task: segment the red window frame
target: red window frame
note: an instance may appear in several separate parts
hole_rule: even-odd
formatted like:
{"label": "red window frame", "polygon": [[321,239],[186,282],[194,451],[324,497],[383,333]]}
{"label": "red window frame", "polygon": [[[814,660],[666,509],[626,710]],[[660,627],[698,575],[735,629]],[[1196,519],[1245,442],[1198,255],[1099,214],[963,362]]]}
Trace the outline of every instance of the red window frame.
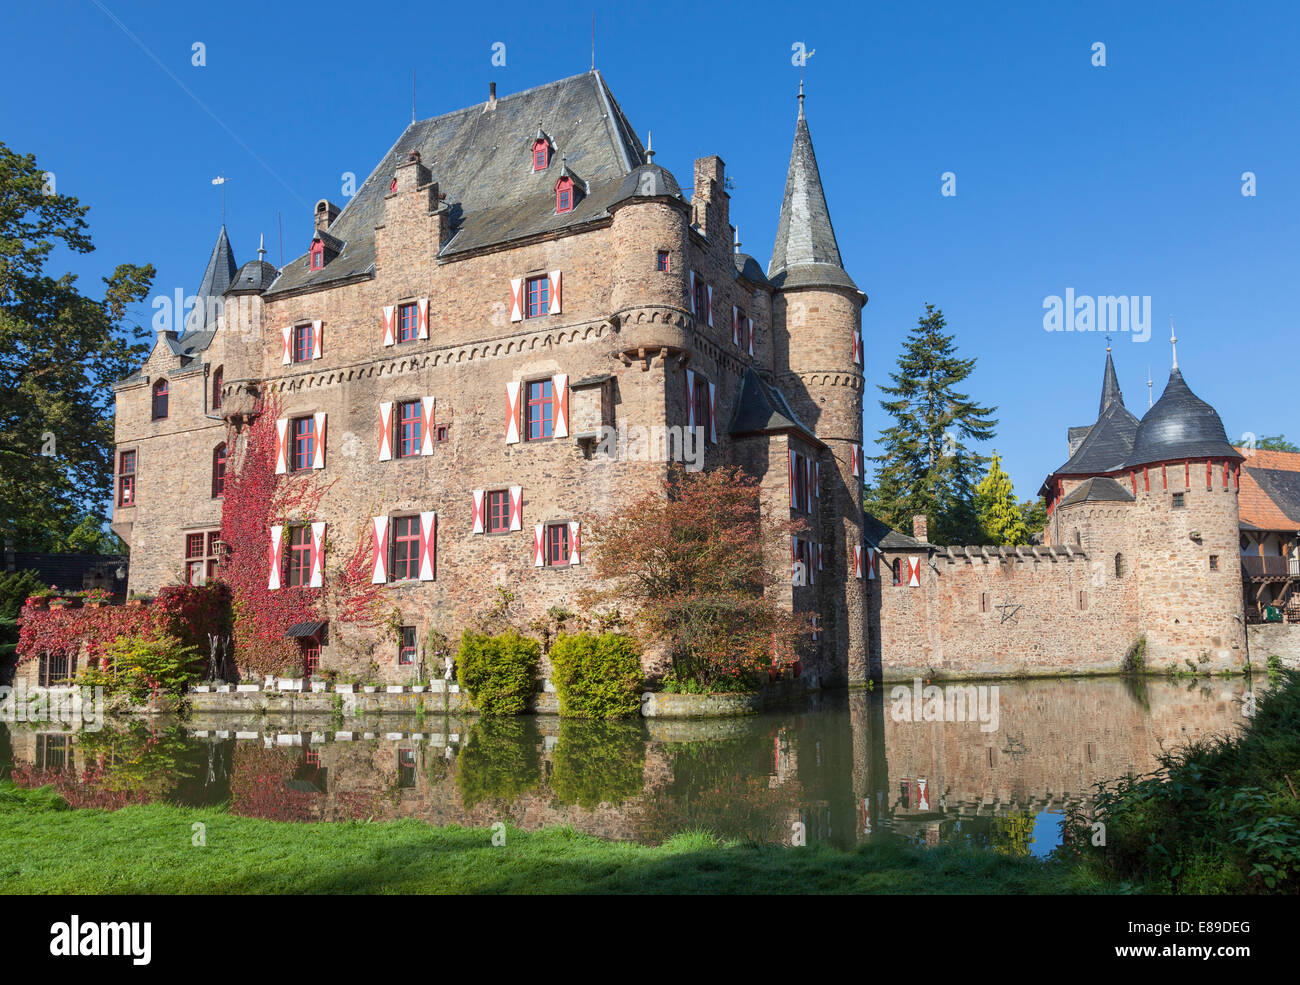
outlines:
{"label": "red window frame", "polygon": [[526,308],[525,317],[530,318],[544,316],[549,313],[549,277],[545,276],[527,278],[526,287]]}
{"label": "red window frame", "polygon": [[389,572],[389,581],[419,580],[419,566],[420,518],[416,516],[393,517],[393,532],[392,561]]}
{"label": "red window frame", "polygon": [[126,507],[135,505],[136,450],[120,451],[119,458],[119,474],[118,505]]}
{"label": "red window frame", "polygon": [[510,499],[508,490],[495,490],[487,492],[486,527],[487,533],[497,533],[508,532],[510,527]]}
{"label": "red window frame", "polygon": [[313,467],[315,455],[315,444],[314,417],[293,418],[293,449],[291,471],[299,471],[308,470]]}
{"label": "red window frame", "polygon": [[412,626],[400,626],[401,637],[398,656],[398,664],[404,666],[413,666],[417,655],[416,627]]}
{"label": "red window frame", "polygon": [[546,566],[553,566],[568,565],[570,552],[569,527],[567,523],[548,524],[544,532],[544,562]]}
{"label": "red window frame", "polygon": [[[795,502],[791,505],[792,509],[802,511],[806,507],[808,491],[806,461],[805,456],[795,453]],[[697,427],[701,423],[697,420]]]}
{"label": "red window frame", "polygon": [[435,429],[435,441],[440,443],[449,440],[449,425],[438,425]]}
{"label": "red window frame", "polygon": [[[709,381],[697,374],[694,383],[695,421],[696,428],[702,428],[706,441],[709,437],[711,432],[710,423],[710,411],[708,393]],[[804,501],[801,496],[800,503]]]}
{"label": "red window frame", "polygon": [[901,559],[896,558],[892,563],[893,586],[901,586],[903,582],[902,577],[902,564]]}
{"label": "red window frame", "polygon": [[399,402],[397,456],[400,458],[419,456],[422,440],[422,406],[420,401]]}
{"label": "red window frame", "polygon": [[554,420],[553,382],[549,379],[527,382],[526,387],[525,418],[525,440],[531,441],[548,439],[553,436]]}
{"label": "red window frame", "polygon": [[158,420],[167,418],[169,409],[169,383],[165,378],[155,382],[152,392],[152,419]]}
{"label": "red window frame", "polygon": [[556,190],[556,214],[566,213],[572,211],[574,206],[573,181],[567,177],[557,183]]}
{"label": "red window frame", "polygon": [[707,299],[708,297],[707,286],[704,281],[697,277],[695,283],[695,313],[697,318],[703,319],[707,319]]}
{"label": "red window frame", "polygon": [[222,543],[220,539],[220,531],[210,531],[207,535],[207,557],[206,568],[208,581],[212,581],[215,577],[222,553]]}
{"label": "red window frame", "polygon": [[311,528],[306,525],[290,527],[290,542],[288,554],[288,569],[286,584],[290,587],[306,587],[310,580],[311,556]]}
{"label": "red window frame", "polygon": [[413,302],[398,305],[398,342],[412,341],[416,339],[418,331],[418,316],[417,305]]}
{"label": "red window frame", "polygon": [[186,579],[187,584],[192,585],[202,584],[200,578],[206,571],[206,566],[204,561],[205,533],[199,532],[186,534],[185,547]]}
{"label": "red window frame", "polygon": [[323,243],[318,240],[314,241],[310,249],[310,269],[316,270],[324,268],[324,248]]}
{"label": "red window frame", "polygon": [[212,408],[216,410],[221,408],[221,392],[224,372],[223,367],[218,367],[213,374],[212,391]]}
{"label": "red window frame", "polygon": [[[314,640],[304,640],[302,643],[304,678],[310,680],[319,667],[320,657],[320,643]],[[305,755],[309,765],[319,766],[319,755],[308,750]]]}
{"label": "red window frame", "polygon": [[314,345],[313,332],[315,327],[309,323],[295,326],[292,354],[292,362],[297,363],[311,361]]}
{"label": "red window frame", "polygon": [[657,251],[656,264],[656,269],[660,272],[668,272],[670,268],[670,261],[668,251],[661,250]]}
{"label": "red window frame", "polygon": [[532,152],[532,165],[534,173],[546,170],[549,165],[549,146],[545,140],[539,139],[534,142]]}
{"label": "red window frame", "polygon": [[222,442],[213,451],[212,494],[212,498],[222,498],[224,494],[224,482],[226,469],[227,449],[226,443]]}

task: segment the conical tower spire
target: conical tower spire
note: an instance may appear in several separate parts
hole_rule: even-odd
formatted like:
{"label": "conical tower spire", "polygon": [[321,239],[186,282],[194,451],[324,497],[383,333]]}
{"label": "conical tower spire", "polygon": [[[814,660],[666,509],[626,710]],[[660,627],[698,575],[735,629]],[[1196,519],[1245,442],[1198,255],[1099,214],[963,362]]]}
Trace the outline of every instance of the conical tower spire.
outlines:
{"label": "conical tower spire", "polygon": [[1099,417],[1113,403],[1117,402],[1123,407],[1124,402],[1110,350],[1108,345],[1104,374],[1099,410]]}
{"label": "conical tower spire", "polygon": [[195,293],[195,302],[185,323],[185,335],[187,342],[194,342],[201,347],[206,345],[207,340],[199,337],[200,333],[211,333],[215,331],[215,309],[221,298],[234,281],[238,267],[223,223],[198,289]]}
{"label": "conical tower spire", "polygon": [[799,95],[799,110],[775,244],[767,276],[779,287],[788,280],[800,286],[834,285],[857,288],[844,269],[831,221],[804,111],[804,95],[801,84]]}

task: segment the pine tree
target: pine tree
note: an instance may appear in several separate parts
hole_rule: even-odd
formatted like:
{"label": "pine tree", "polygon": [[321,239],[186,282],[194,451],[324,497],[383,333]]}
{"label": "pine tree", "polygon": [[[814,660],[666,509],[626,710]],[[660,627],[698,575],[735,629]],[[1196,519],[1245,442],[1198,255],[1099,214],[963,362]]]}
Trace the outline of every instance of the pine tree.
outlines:
{"label": "pine tree", "polygon": [[1011,479],[1002,467],[999,455],[994,451],[987,473],[975,488],[975,506],[984,542],[994,545],[1021,545],[1029,543],[1029,531],[1014,494]]}
{"label": "pine tree", "polygon": [[879,434],[883,453],[872,460],[878,463],[874,484],[864,494],[865,507],[879,519],[898,530],[910,530],[912,515],[925,514],[929,519],[929,539],[935,543],[972,543],[980,538],[980,527],[974,504],[974,490],[988,459],[967,448],[965,441],[989,441],[995,434],[997,420],[991,416],[997,408],[980,406],[955,388],[972,373],[976,359],[960,359],[941,311],[927,303],[926,312],[904,344],[896,372],[890,374],[894,385],[880,388],[889,399],[880,403],[896,422]]}

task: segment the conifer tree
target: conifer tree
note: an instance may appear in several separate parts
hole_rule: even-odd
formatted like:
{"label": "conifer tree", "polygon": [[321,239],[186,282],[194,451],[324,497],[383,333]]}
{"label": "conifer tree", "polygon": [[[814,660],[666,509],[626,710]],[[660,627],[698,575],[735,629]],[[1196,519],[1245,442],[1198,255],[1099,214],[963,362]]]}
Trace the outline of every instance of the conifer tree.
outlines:
{"label": "conifer tree", "polygon": [[994,451],[988,471],[976,487],[975,502],[977,516],[984,542],[994,545],[1021,545],[1029,543],[1029,531],[1013,491],[1011,479],[1002,467],[999,455]]}
{"label": "conifer tree", "polygon": [[920,513],[929,517],[929,539],[935,543],[973,543],[981,537],[974,504],[974,489],[988,460],[967,447],[966,441],[985,441],[994,438],[997,420],[991,416],[997,408],[980,406],[955,388],[972,373],[976,359],[960,359],[941,311],[927,303],[925,313],[904,344],[896,372],[891,373],[892,386],[882,386],[882,407],[895,421],[879,434],[883,453],[872,460],[878,463],[874,483],[865,494],[865,507],[878,518],[898,530],[910,530],[911,516]]}

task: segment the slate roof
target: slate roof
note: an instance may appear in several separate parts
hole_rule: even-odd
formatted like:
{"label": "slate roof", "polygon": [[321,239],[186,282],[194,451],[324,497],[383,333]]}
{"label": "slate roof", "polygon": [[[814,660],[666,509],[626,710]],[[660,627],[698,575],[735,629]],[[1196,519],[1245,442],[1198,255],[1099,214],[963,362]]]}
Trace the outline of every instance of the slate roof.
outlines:
{"label": "slate roof", "polygon": [[756,285],[765,285],[769,282],[763,270],[756,260],[748,254],[738,252],[733,255],[736,269],[738,274]]}
{"label": "slate roof", "polygon": [[864,509],[864,535],[869,544],[878,549],[910,549],[930,546],[921,541],[895,530]]}
{"label": "slate roof", "polygon": [[803,109],[803,95],[801,90],[799,112],[775,243],[767,273],[768,278],[776,287],[817,286],[831,285],[858,289],[844,268],[830,217],[810,135]]}
{"label": "slate roof", "polygon": [[187,318],[183,333],[178,339],[169,332],[165,337],[174,354],[181,356],[190,356],[207,348],[216,332],[216,314],[219,310],[219,300],[231,285],[236,275],[237,267],[226,229],[223,223],[199,287],[195,294],[196,301]]}
{"label": "slate roof", "polygon": [[1109,346],[1108,345],[1104,372],[1103,387],[1099,407],[1099,417],[1111,403],[1117,402],[1123,405],[1123,399]]}
{"label": "slate roof", "polygon": [[823,445],[810,428],[801,422],[780,390],[765,381],[750,367],[743,377],[728,433],[735,437],[791,430],[799,432],[801,437],[818,446]]}
{"label": "slate roof", "polygon": [[[318,271],[308,270],[305,253],[288,263],[267,294],[271,296],[372,274],[375,259],[374,227],[385,222],[384,202],[396,167],[417,149],[449,206],[452,236],[439,255],[443,258],[571,227],[605,217],[624,178],[645,161],[645,150],[599,72],[595,70],[497,99],[494,109],[486,102],[410,124],[371,173],[328,231],[344,244],[341,253]],[[556,216],[554,188],[560,168],[553,166],[537,174],[530,170],[530,145],[540,125],[555,144],[555,159],[584,177],[588,190],[572,211]]]}
{"label": "slate roof", "polygon": [[1122,466],[1129,467],[1176,459],[1208,457],[1238,459],[1242,457],[1228,441],[1221,419],[1211,406],[1194,395],[1175,364],[1163,394],[1143,418],[1135,436],[1132,451]]}
{"label": "slate roof", "polygon": [[1131,453],[1139,422],[1119,400],[1107,406],[1068,461],[1055,471],[1053,475],[1081,475],[1105,473],[1120,469]]}
{"label": "slate roof", "polygon": [[279,270],[273,265],[261,260],[251,260],[239,268],[227,293],[233,294],[252,293],[260,293],[266,290],[279,274]]}
{"label": "slate roof", "polygon": [[652,162],[648,162],[637,167],[624,178],[613,197],[612,204],[619,204],[635,197],[669,197],[685,201],[679,185],[674,176],[665,168]]}
{"label": "slate roof", "polygon": [[1088,479],[1081,483],[1058,503],[1060,507],[1082,502],[1135,502],[1135,496],[1114,479],[1102,475]]}

